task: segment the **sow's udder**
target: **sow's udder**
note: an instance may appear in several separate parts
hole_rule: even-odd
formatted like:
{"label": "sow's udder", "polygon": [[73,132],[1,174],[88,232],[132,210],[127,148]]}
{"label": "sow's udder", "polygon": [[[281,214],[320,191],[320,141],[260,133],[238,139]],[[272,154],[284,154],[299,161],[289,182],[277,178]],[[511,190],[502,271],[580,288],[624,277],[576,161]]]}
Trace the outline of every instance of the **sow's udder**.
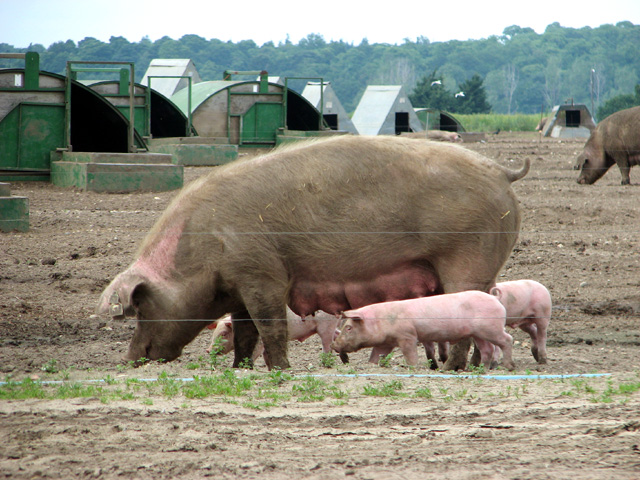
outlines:
{"label": "sow's udder", "polygon": [[348,280],[340,282],[332,281],[316,281],[303,278],[294,279],[290,292],[289,304],[292,310],[303,318],[319,310],[335,315],[347,310],[358,308],[375,303],[423,297],[443,293],[438,278],[432,270],[421,265],[407,264],[399,266],[384,274],[372,275],[365,279],[357,280]]}

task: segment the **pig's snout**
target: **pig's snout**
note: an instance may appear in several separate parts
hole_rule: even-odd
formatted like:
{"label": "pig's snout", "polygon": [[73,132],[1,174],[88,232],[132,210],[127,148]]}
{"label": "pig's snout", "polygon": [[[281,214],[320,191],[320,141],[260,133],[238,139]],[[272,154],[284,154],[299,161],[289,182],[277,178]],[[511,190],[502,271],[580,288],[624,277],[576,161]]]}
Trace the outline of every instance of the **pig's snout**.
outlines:
{"label": "pig's snout", "polygon": [[337,341],[339,340],[337,339],[330,344],[331,349],[337,353],[343,353],[343,349],[344,345],[340,344],[342,343]]}

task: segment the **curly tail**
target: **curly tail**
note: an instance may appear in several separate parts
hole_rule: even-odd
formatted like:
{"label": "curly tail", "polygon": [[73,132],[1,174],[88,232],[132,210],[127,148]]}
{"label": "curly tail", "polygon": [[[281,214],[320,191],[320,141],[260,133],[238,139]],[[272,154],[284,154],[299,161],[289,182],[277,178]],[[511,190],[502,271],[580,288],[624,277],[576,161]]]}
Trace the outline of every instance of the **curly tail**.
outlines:
{"label": "curly tail", "polygon": [[519,180],[525,176],[526,176],[529,171],[530,167],[530,159],[526,157],[525,163],[521,170],[517,171],[511,171],[507,170],[506,172],[508,180],[512,182]]}

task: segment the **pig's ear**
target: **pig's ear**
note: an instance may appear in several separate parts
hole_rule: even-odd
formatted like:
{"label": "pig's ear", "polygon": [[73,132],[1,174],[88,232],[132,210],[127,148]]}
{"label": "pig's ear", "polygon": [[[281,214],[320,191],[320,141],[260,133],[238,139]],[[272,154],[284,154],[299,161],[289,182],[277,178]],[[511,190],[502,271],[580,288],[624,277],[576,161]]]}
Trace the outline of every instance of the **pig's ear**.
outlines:
{"label": "pig's ear", "polygon": [[138,275],[133,275],[124,273],[117,277],[104,291],[100,299],[98,309],[98,313],[107,313],[116,319],[124,319],[125,316],[135,316],[137,306],[140,302],[146,288],[146,279]]}
{"label": "pig's ear", "polygon": [[354,323],[363,323],[364,321],[364,320],[361,316],[355,315],[348,317]]}

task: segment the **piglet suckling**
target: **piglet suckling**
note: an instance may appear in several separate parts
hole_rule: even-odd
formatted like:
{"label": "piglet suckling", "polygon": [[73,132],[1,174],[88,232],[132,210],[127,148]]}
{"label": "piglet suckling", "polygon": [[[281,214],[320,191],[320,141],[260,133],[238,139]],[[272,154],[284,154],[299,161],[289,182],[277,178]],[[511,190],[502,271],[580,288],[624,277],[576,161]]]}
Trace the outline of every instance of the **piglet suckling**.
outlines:
{"label": "piglet suckling", "polygon": [[[341,321],[341,319],[333,315],[320,311],[311,316],[307,316],[304,320],[287,308],[287,316],[286,320],[289,340],[292,341],[296,340],[302,342],[316,333],[320,338],[322,343],[322,349],[324,353],[331,352],[331,342],[336,338],[339,333],[338,326]],[[227,315],[216,322],[209,347],[207,349],[208,354],[212,351],[216,342],[220,342],[222,348],[220,349],[219,354],[227,354],[234,350],[234,336],[231,316]],[[259,341],[254,350],[252,357],[252,361],[264,354],[263,342]],[[340,354],[341,362],[348,363],[348,354]]]}

